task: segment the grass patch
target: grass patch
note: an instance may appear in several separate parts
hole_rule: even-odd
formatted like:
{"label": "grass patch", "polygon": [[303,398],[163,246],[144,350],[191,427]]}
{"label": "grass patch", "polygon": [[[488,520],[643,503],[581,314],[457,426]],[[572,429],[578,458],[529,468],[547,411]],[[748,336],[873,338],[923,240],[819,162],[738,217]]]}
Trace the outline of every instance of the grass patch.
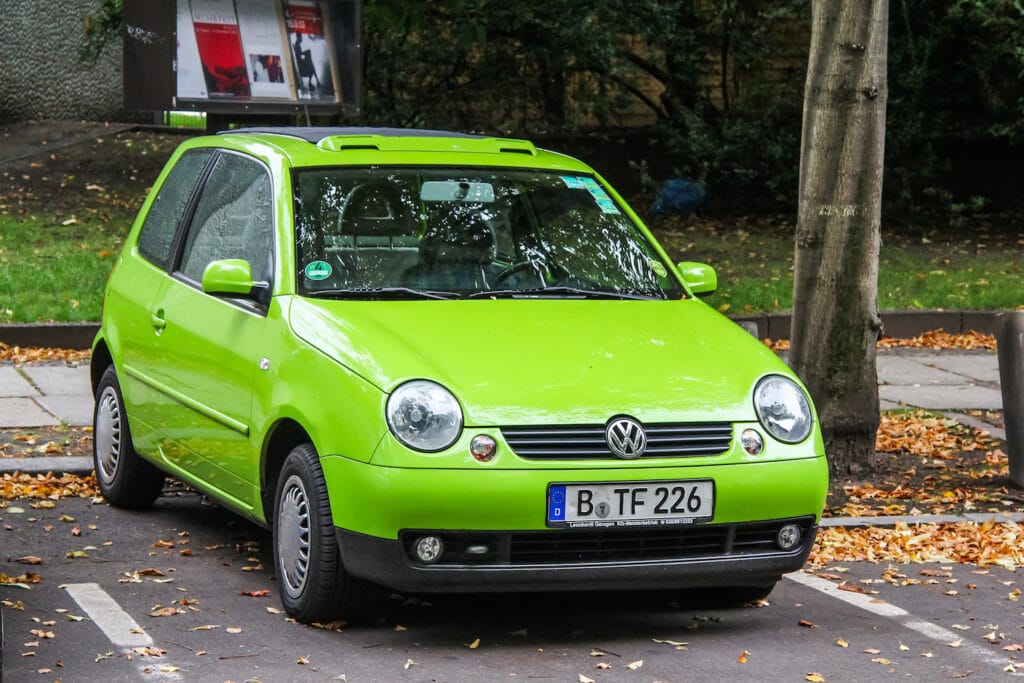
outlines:
{"label": "grass patch", "polygon": [[[916,231],[884,230],[880,261],[878,304],[880,310],[951,309],[978,310],[1012,310],[1024,304],[1023,239],[1011,228],[991,227],[968,240],[957,234],[931,233],[929,238]],[[794,227],[781,219],[740,219],[734,224],[710,220],[670,219],[655,218],[650,225],[674,259],[705,261],[717,269],[720,290],[706,301],[722,310],[736,314],[792,310]]]}
{"label": "grass patch", "polygon": [[112,227],[108,224],[89,221],[78,222],[65,226],[50,219],[38,217],[20,220],[0,215],[0,292],[6,293],[0,305],[0,322],[62,321],[94,321],[100,318],[103,287],[124,238],[128,226]]}

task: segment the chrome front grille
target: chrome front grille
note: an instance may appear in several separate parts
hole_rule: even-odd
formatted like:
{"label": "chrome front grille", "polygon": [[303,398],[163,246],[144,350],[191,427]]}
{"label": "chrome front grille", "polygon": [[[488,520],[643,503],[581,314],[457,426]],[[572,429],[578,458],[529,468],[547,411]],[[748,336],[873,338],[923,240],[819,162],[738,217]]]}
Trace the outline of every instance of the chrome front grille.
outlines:
{"label": "chrome front grille", "polygon": [[[502,428],[502,435],[513,451],[520,457],[528,459],[599,459],[616,457],[610,450],[606,441],[604,425],[569,425],[565,426],[522,426]],[[732,440],[733,428],[731,423],[671,423],[663,424],[643,425],[647,438],[647,445],[643,457],[683,457],[720,455],[728,451]]]}

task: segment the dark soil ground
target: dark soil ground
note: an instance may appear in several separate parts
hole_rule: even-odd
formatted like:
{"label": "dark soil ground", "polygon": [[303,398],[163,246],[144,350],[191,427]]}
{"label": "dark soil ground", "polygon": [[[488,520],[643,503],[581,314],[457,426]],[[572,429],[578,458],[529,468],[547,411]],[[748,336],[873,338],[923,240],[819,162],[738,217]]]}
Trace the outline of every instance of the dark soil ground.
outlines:
{"label": "dark soil ground", "polygon": [[[931,514],[956,514],[966,512],[1011,512],[1024,510],[1024,492],[1010,481],[1004,443],[977,429],[969,428],[943,417],[920,412],[912,414],[889,413],[895,424],[883,425],[879,433],[877,458],[873,471],[861,477],[832,480],[826,506],[826,516],[865,516]],[[992,411],[971,411],[975,421],[1003,428],[1003,413]]]}
{"label": "dark soil ground", "polygon": [[45,140],[45,132],[31,127],[24,131],[5,131],[0,138],[0,145],[14,144],[7,138],[21,133],[38,137],[33,147],[17,150],[20,157],[4,164],[5,168],[0,175],[0,213],[18,216],[41,212],[59,215],[96,216],[105,220],[115,217],[122,218],[134,215],[172,152],[185,139],[182,135],[130,130],[99,134],[73,144],[61,145],[59,140]]}

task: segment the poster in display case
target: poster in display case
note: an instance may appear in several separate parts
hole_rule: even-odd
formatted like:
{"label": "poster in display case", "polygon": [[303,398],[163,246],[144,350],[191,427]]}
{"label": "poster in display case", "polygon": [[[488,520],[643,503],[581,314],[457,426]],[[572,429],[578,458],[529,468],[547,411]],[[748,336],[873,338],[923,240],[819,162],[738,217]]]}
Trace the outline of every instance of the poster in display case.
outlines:
{"label": "poster in display case", "polygon": [[267,114],[303,111],[359,112],[361,93],[361,0],[125,0],[125,107],[140,109],[191,109],[220,113]]}

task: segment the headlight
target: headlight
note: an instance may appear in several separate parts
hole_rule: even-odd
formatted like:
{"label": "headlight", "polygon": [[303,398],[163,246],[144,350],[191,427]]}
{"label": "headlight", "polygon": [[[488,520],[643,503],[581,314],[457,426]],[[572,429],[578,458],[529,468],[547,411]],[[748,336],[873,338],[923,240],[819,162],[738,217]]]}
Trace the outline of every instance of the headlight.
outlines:
{"label": "headlight", "polygon": [[762,379],[757,385],[754,392],[754,405],[759,420],[763,426],[772,436],[786,443],[797,443],[803,441],[810,434],[812,426],[812,414],[810,404],[802,389],[790,379],[780,376],[770,376]]}
{"label": "headlight", "polygon": [[397,439],[410,448],[426,452],[440,451],[452,445],[459,438],[463,421],[460,405],[450,391],[435,383],[424,380],[415,380],[402,385],[391,394],[386,405],[386,415],[388,426]]}

